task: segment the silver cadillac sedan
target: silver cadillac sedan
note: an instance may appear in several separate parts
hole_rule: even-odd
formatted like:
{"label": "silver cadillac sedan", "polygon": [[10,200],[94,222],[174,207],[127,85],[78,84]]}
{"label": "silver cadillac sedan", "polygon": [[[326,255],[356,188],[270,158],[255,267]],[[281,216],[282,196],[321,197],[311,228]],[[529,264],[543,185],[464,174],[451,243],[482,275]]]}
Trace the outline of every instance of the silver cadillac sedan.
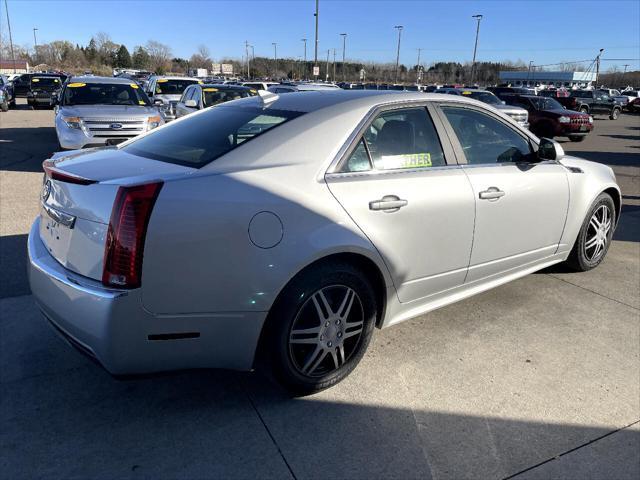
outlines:
{"label": "silver cadillac sedan", "polygon": [[111,148],[60,153],[45,161],[40,215],[33,224],[28,241],[31,289],[46,318],[63,337],[117,375],[187,368],[252,369],[259,357],[290,391],[303,395],[329,387],[346,377],[363,357],[375,328],[385,328],[560,262],[582,272],[594,268],[605,258],[620,213],[621,195],[610,167],[565,155],[558,143],[536,137],[490,106],[467,98],[419,93],[338,90],[301,92],[279,96],[270,92],[205,109]]}

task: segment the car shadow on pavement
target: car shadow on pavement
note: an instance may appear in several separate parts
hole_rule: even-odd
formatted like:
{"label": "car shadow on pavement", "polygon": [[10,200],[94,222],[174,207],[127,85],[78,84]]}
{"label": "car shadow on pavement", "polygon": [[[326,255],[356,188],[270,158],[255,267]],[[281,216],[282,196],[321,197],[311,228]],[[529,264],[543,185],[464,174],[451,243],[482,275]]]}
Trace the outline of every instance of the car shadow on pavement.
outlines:
{"label": "car shadow on pavement", "polygon": [[[42,162],[51,156],[52,153],[58,151],[58,146],[55,128],[51,127],[41,127],[35,128],[30,127],[26,128],[0,128],[0,170],[8,171],[29,172],[42,172]],[[37,141],[33,140],[37,137]]]}
{"label": "car shadow on pavement", "polygon": [[626,140],[631,140],[640,141],[640,135],[637,134],[633,135],[624,135],[612,134],[608,134],[606,135],[599,135],[597,136]]}
{"label": "car shadow on pavement", "polygon": [[[312,397],[293,399],[258,374],[217,371],[189,371],[130,381],[117,381],[92,364],[74,359],[75,366],[55,375],[44,373],[3,383],[2,421],[4,438],[1,458],[7,478],[66,477],[103,478],[342,478],[420,478],[424,479],[507,478],[527,470],[534,479],[537,469],[543,469],[541,477],[636,479],[640,471],[637,459],[640,440],[637,430],[625,429],[607,436],[625,424],[610,428],[511,419],[433,411],[402,406],[375,405],[375,399],[335,399],[331,390]],[[21,362],[54,361],[58,339],[45,335],[49,350],[35,349],[20,354]],[[599,449],[589,445],[584,451],[571,451],[600,438]]]}
{"label": "car shadow on pavement", "polygon": [[17,235],[0,236],[0,298],[29,294],[30,290],[27,271],[27,234]]}

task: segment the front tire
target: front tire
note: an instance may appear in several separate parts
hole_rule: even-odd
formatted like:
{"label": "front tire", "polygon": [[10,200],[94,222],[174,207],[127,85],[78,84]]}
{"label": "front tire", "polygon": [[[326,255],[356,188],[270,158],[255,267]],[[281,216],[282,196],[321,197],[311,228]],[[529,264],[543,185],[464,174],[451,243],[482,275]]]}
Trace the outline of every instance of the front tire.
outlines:
{"label": "front tire", "polygon": [[605,257],[611,242],[616,222],[616,214],[614,202],[610,195],[602,192],[596,199],[588,211],[573,248],[566,262],[571,269],[582,272],[590,270],[598,266]]}
{"label": "front tire", "polygon": [[612,120],[617,120],[619,116],[620,110],[616,108],[614,109],[613,109],[612,113],[611,113],[609,118]]}
{"label": "front tire", "polygon": [[6,101],[1,104],[0,105],[0,110],[3,112],[7,112],[9,109],[9,105]]}
{"label": "front tire", "polygon": [[582,113],[587,113],[589,112],[588,108],[583,106],[578,110]]}
{"label": "front tire", "polygon": [[283,386],[295,395],[308,395],[333,386],[349,375],[363,357],[372,336],[378,312],[373,288],[363,273],[351,264],[342,262],[331,262],[302,272],[290,282],[276,302],[267,325],[267,351],[275,377]]}

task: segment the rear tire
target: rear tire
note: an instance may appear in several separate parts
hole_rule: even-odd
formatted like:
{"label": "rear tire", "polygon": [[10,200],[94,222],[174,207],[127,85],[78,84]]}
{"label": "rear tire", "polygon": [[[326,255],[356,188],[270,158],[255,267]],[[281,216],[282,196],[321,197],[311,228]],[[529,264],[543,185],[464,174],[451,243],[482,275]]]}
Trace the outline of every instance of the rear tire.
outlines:
{"label": "rear tire", "polygon": [[617,108],[614,108],[609,118],[612,120],[617,120],[619,116],[620,112],[621,111]]}
{"label": "rear tire", "polygon": [[571,142],[581,142],[585,140],[586,136],[570,136],[568,137]]}
{"label": "rear tire", "polygon": [[588,108],[583,106],[584,107],[580,107],[579,111],[582,113],[587,113],[589,112]]}
{"label": "rear tire", "polygon": [[610,195],[602,192],[596,199],[588,211],[572,250],[566,262],[567,266],[576,271],[584,272],[592,269],[598,266],[602,261],[606,255],[610,245],[616,223],[616,214],[614,202]]}
{"label": "rear tire", "polygon": [[308,395],[328,388],[338,383],[350,374],[364,355],[372,336],[377,316],[377,307],[374,290],[364,274],[351,264],[337,261],[321,265],[302,272],[287,285],[269,315],[263,346],[275,378],[294,395]]}
{"label": "rear tire", "polygon": [[3,112],[7,112],[9,109],[9,105],[6,101],[1,104],[0,105],[0,110]]}

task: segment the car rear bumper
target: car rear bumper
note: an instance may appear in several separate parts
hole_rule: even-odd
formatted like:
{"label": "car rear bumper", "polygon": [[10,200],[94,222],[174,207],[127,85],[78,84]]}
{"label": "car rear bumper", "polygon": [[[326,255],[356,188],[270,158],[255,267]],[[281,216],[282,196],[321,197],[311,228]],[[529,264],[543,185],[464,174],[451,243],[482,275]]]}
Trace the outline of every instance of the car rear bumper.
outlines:
{"label": "car rear bumper", "polygon": [[31,290],[38,306],[57,331],[70,343],[99,362],[112,374],[127,375],[190,368],[225,368],[241,370],[251,369],[258,341],[267,312],[230,312],[189,315],[154,315],[144,309],[141,302],[141,290],[112,290],[93,280],[78,276],[61,266],[49,253],[39,238],[39,217],[33,225],[28,238],[29,276]]}

